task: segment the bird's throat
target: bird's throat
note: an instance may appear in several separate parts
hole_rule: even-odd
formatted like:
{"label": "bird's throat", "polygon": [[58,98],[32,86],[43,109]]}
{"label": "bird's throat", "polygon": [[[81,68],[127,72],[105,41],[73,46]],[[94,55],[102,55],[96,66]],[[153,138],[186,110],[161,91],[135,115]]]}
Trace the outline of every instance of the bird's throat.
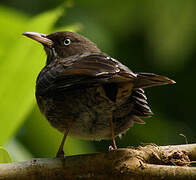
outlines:
{"label": "bird's throat", "polygon": [[54,59],[58,58],[59,57],[55,50],[56,49],[52,47],[44,46],[45,52],[46,50],[47,58],[47,64],[48,64]]}

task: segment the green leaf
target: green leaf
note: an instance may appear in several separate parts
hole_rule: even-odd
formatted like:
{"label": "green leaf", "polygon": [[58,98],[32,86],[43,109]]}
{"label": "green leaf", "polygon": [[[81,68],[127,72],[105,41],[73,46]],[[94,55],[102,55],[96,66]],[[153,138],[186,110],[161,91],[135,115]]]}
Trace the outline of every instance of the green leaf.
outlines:
{"label": "green leaf", "polygon": [[[18,34],[23,30],[27,20],[27,17],[12,9],[7,8],[2,6],[0,6],[0,19],[1,25],[0,32],[1,36],[0,47],[0,59],[1,57],[0,65],[7,62],[2,59],[6,58],[7,53],[6,52],[10,51],[10,52],[12,51],[12,47],[15,47],[13,42],[17,41],[18,37],[18,36],[15,35]],[[14,22],[13,20],[14,18]],[[14,32],[13,30],[14,28]]]}
{"label": "green leaf", "polygon": [[28,160],[33,158],[32,154],[28,151],[28,149],[15,138],[11,138],[4,147],[6,148],[12,158],[13,163],[14,162],[18,162]]}
{"label": "green leaf", "polygon": [[11,158],[6,150],[2,147],[0,147],[0,163],[8,163],[12,162]]}
{"label": "green leaf", "polygon": [[[34,99],[35,80],[38,73],[43,66],[45,62],[43,60],[45,55],[42,51],[41,55],[41,46],[37,43],[30,40],[23,36],[22,37],[22,33],[26,31],[35,31],[39,32],[48,33],[62,12],[62,8],[57,8],[57,9],[47,12],[26,21],[26,23],[20,23],[21,27],[15,30],[16,25],[18,21],[23,22],[25,18],[15,17],[13,12],[11,18],[16,19],[12,28],[10,26],[10,21],[5,22],[4,20],[4,25],[0,29],[4,29],[4,35],[4,41],[0,41],[0,47],[4,46],[6,39],[9,41],[9,45],[4,48],[3,52],[0,53],[1,62],[0,71],[0,79],[1,83],[0,92],[0,99],[2,100],[0,104],[0,115],[1,113],[0,130],[1,134],[0,139],[0,144],[3,144],[10,138],[23,122],[28,113],[32,110],[34,103]],[[16,38],[12,41],[9,37],[10,34]],[[10,29],[7,33],[5,29]],[[7,17],[1,17],[2,19]]]}

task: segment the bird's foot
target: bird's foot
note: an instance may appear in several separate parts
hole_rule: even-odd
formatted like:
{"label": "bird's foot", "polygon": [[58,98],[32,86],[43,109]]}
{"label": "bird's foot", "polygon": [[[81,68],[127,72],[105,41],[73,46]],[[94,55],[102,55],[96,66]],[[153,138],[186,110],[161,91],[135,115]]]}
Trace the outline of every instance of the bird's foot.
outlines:
{"label": "bird's foot", "polygon": [[57,158],[61,158],[64,159],[65,158],[65,154],[63,150],[59,150],[56,155]]}
{"label": "bird's foot", "polygon": [[110,151],[117,150],[117,146],[116,145],[114,146],[115,145],[110,145],[108,149],[108,151]]}

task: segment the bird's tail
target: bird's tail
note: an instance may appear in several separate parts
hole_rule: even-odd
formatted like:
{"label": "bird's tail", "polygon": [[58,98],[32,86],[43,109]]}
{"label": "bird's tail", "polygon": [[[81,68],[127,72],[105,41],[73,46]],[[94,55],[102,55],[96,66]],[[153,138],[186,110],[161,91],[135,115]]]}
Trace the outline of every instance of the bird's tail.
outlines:
{"label": "bird's tail", "polygon": [[169,78],[164,76],[158,75],[151,73],[137,73],[137,78],[134,84],[134,88],[147,88],[149,87],[162,85],[169,84],[174,84],[175,82],[174,80],[170,79]]}

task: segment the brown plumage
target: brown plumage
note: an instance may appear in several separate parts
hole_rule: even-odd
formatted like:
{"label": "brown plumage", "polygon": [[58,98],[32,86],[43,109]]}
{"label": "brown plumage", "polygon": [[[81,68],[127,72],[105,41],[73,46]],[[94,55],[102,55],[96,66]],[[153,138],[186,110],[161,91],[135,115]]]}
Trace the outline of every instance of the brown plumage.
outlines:
{"label": "brown plumage", "polygon": [[38,33],[26,32],[25,35],[43,44],[47,55],[47,63],[38,76],[36,86],[36,96],[37,102],[41,111],[46,117],[53,127],[64,133],[64,137],[58,152],[57,156],[63,155],[63,147],[65,139],[69,132],[69,135],[81,138],[94,140],[107,139],[112,139],[112,147],[116,150],[115,137],[127,131],[134,122],[142,124],[145,122],[139,118],[152,116],[152,112],[148,105],[147,100],[143,88],[160,85],[174,83],[174,81],[166,77],[150,73],[133,73],[130,69],[106,54],[100,51],[95,44],[86,38],[76,33],[66,31],[54,33],[47,35]]}

